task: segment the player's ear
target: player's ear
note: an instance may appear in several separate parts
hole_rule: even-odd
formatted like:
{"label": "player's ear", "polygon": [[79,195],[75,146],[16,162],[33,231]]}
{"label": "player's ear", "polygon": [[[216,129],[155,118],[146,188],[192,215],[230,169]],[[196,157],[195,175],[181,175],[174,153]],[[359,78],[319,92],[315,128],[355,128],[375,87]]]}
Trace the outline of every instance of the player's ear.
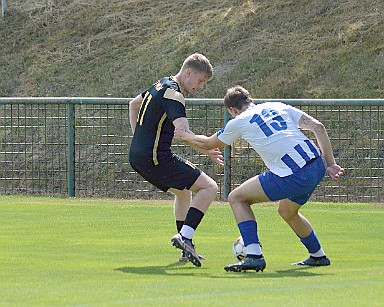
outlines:
{"label": "player's ear", "polygon": [[229,106],[228,111],[233,118],[237,115],[239,114],[239,112],[237,108],[234,107],[230,107]]}
{"label": "player's ear", "polygon": [[188,67],[186,71],[186,76],[189,77],[191,76],[193,72],[192,68]]}

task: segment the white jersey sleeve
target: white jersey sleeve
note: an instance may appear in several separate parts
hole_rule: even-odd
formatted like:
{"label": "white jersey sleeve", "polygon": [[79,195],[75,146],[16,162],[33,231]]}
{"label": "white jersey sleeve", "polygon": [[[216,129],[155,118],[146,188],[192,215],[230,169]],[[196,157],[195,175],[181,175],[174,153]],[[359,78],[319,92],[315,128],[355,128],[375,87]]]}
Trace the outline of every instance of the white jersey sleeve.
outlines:
{"label": "white jersey sleeve", "polygon": [[296,123],[296,126],[298,126],[299,121],[302,115],[306,113],[305,112],[299,109],[289,105],[286,105],[286,109],[285,109],[287,112],[291,117],[294,123]]}
{"label": "white jersey sleeve", "polygon": [[233,119],[229,121],[228,121],[224,128],[217,132],[216,136],[220,139],[219,140],[228,145],[232,144],[234,142],[239,138],[241,137],[241,131],[242,130],[238,129],[238,123],[234,120]]}

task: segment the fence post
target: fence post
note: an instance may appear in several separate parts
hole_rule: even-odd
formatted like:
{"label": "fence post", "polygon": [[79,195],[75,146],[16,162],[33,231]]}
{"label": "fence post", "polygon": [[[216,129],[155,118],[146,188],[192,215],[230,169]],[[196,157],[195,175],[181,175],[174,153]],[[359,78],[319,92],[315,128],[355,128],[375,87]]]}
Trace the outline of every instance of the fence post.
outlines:
{"label": "fence post", "polygon": [[[229,145],[224,147],[224,196],[224,201],[227,201],[229,193],[230,193],[231,189],[231,145]],[[229,113],[225,108],[224,115],[224,124],[226,124],[230,119],[231,118]]]}
{"label": "fence post", "polygon": [[2,10],[1,8],[2,13],[2,17],[6,16],[5,15],[6,7],[6,0],[1,0],[2,2],[1,1],[2,5]]}
{"label": "fence post", "polygon": [[70,98],[67,105],[67,112],[68,116],[67,120],[68,128],[68,146],[67,169],[67,197],[75,197],[75,112],[75,108],[73,103]]}

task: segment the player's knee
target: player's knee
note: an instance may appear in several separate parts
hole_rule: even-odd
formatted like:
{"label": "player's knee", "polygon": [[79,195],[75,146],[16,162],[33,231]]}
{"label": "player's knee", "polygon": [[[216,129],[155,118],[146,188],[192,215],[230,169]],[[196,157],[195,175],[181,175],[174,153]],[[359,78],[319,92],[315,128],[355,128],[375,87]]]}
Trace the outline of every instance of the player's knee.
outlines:
{"label": "player's knee", "polygon": [[233,191],[231,191],[228,195],[227,200],[230,204],[231,205],[234,203],[235,197],[233,193]]}
{"label": "player's knee", "polygon": [[238,193],[236,189],[232,191],[231,191],[228,196],[228,201],[230,204],[232,206],[238,203],[243,203],[244,201],[244,200],[240,193]]}
{"label": "player's knee", "polygon": [[277,209],[279,215],[284,219],[285,219],[286,213],[287,213],[285,209],[281,207],[278,207],[278,211]]}
{"label": "player's knee", "polygon": [[215,197],[216,197],[218,190],[218,186],[216,182],[211,178],[207,176],[205,178],[204,184],[201,185],[201,189],[203,189],[211,195],[212,195]]}
{"label": "player's knee", "polygon": [[210,188],[211,193],[215,195],[217,194],[218,190],[218,186],[216,182],[212,179],[209,184],[208,187],[209,190]]}
{"label": "player's knee", "polygon": [[294,211],[289,208],[285,206],[279,206],[278,209],[278,214],[286,221],[287,221],[297,214],[297,211]]}

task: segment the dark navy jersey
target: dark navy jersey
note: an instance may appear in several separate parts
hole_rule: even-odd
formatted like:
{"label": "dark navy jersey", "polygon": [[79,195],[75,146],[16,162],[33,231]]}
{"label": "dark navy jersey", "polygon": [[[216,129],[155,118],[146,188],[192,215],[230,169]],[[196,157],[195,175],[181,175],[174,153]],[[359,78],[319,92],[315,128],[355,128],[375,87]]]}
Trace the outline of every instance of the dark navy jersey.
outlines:
{"label": "dark navy jersey", "polygon": [[155,166],[160,163],[169,161],[172,157],[171,146],[175,128],[172,122],[176,119],[182,117],[186,117],[185,104],[184,97],[181,92],[177,81],[172,77],[165,77],[157,82],[148,89],[142,93],[143,100],[140,107],[135,130],[130,149],[130,161],[136,163],[147,163],[151,161]]}

